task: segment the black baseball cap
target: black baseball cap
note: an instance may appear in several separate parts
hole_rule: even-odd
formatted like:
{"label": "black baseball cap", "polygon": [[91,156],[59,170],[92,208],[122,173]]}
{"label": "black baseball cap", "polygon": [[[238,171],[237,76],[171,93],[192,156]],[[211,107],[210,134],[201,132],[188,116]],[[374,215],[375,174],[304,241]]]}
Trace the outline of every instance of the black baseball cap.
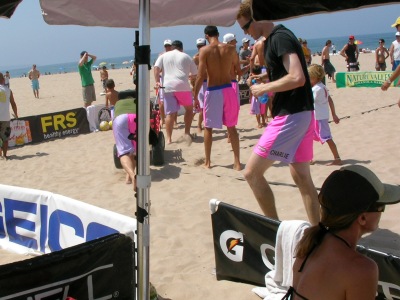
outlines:
{"label": "black baseball cap", "polygon": [[[356,213],[366,212],[369,208],[375,204],[382,205],[394,204],[400,202],[400,185],[395,185],[382,183],[378,177],[369,169],[360,165],[350,165],[342,168],[331,173],[324,182],[321,188],[319,197],[321,205],[329,214],[338,216]],[[321,203],[321,198],[323,198],[323,203]]]}
{"label": "black baseball cap", "polygon": [[87,54],[87,51],[82,51],[80,54],[81,57],[85,55],[86,52]]}

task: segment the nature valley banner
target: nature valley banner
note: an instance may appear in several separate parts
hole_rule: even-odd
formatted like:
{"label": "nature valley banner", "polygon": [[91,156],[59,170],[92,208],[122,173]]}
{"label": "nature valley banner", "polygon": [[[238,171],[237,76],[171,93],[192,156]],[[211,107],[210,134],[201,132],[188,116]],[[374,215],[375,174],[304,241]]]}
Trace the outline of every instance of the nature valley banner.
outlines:
{"label": "nature valley banner", "polygon": [[[384,82],[388,80],[392,73],[391,71],[369,71],[363,72],[357,71],[359,72],[338,72],[336,75],[336,88],[355,87],[380,87]],[[395,80],[392,86],[396,86],[398,80]]]}

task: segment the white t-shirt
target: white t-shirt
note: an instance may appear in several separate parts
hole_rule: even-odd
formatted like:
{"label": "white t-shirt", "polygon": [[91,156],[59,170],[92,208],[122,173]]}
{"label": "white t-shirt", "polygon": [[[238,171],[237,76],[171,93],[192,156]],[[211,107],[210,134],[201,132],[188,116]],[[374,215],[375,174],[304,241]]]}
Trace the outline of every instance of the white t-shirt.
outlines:
{"label": "white t-shirt", "polygon": [[393,46],[393,51],[394,49],[393,55],[393,59],[396,60],[400,60],[400,43],[396,40],[392,42]]}
{"label": "white t-shirt", "polygon": [[187,54],[175,49],[176,50],[169,51],[159,56],[155,63],[155,66],[160,68],[163,73],[163,84],[165,88],[164,91],[167,92],[191,91],[191,87],[189,81],[189,75],[197,75],[197,68],[191,57]]}
{"label": "white t-shirt", "polygon": [[4,85],[0,85],[0,121],[10,121],[10,89]]}
{"label": "white t-shirt", "polygon": [[329,104],[328,99],[329,93],[325,85],[321,82],[320,82],[315,85],[312,88],[313,95],[314,99],[315,119],[318,120],[329,119]]}

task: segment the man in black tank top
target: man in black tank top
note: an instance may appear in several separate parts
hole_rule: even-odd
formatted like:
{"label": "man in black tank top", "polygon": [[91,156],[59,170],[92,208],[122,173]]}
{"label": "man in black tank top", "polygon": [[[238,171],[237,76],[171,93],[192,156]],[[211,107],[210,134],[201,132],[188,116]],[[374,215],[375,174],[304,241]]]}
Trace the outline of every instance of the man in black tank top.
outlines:
{"label": "man in black tank top", "polygon": [[358,61],[359,51],[357,44],[355,44],[355,38],[352,34],[350,37],[349,35],[349,42],[344,46],[340,52],[340,56],[341,55],[346,58],[345,59],[347,63],[347,68],[349,72],[352,71],[359,71],[359,65]]}

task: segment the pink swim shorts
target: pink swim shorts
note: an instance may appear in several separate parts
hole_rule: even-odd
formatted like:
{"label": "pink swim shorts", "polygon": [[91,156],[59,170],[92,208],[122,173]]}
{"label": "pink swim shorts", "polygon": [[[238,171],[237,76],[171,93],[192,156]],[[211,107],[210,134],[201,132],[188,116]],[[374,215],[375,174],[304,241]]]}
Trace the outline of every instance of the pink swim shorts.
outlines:
{"label": "pink swim shorts", "polygon": [[276,116],[268,125],[253,151],[259,156],[267,159],[280,161],[288,163],[303,162],[311,161],[313,157],[313,144],[314,126],[315,124],[313,111],[305,111],[294,114],[282,116]]}

